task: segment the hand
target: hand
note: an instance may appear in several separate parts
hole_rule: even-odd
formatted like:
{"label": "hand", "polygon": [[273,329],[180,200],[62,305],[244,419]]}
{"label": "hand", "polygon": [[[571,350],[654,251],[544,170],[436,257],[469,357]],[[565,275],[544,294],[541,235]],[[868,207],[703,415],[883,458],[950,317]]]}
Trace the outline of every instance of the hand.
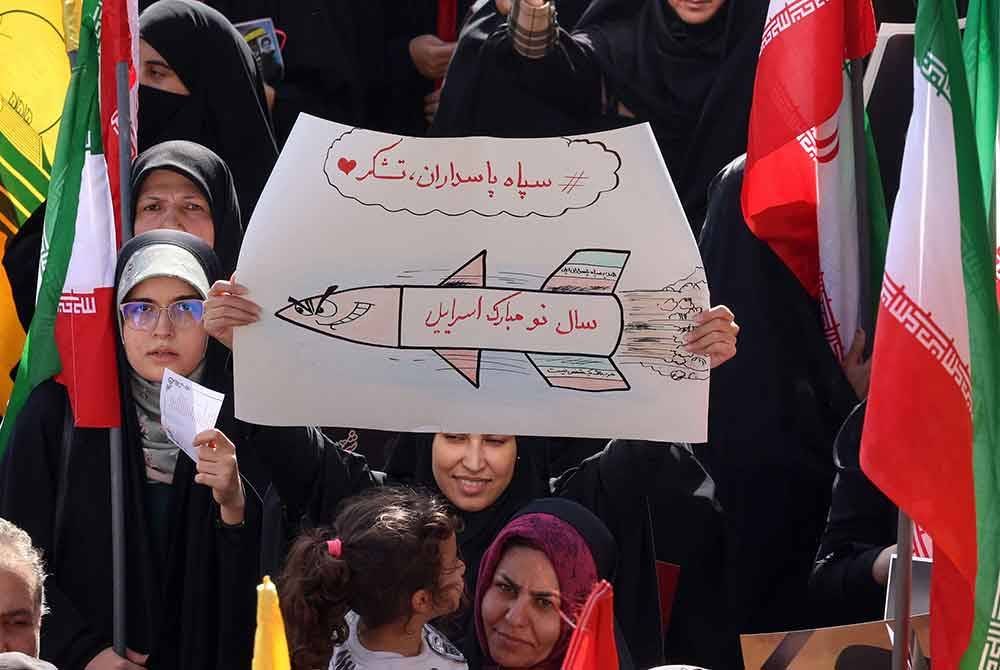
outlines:
{"label": "hand", "polygon": [[842,364],[847,379],[854,390],[859,400],[864,400],[868,394],[871,368],[871,358],[864,362],[863,358],[866,342],[866,333],[859,328],[855,334],[851,347],[844,359]]}
{"label": "hand", "polygon": [[140,654],[129,649],[126,649],[126,658],[119,657],[112,648],[108,647],[99,653],[86,665],[85,670],[141,670],[144,666],[148,659],[148,655]]}
{"label": "hand", "polygon": [[424,116],[428,125],[432,124],[439,106],[441,91],[442,90],[438,89],[424,97]]}
{"label": "hand", "polygon": [[722,306],[717,306],[695,316],[694,320],[697,325],[688,335],[686,339],[685,350],[692,353],[709,356],[712,369],[717,367],[735,356],[737,348],[737,336],[740,328],[734,320],[734,315],[728,307]]}
{"label": "hand", "polygon": [[205,311],[203,319],[203,325],[207,333],[231,350],[233,345],[233,328],[250,324],[259,321],[262,310],[257,304],[243,297],[249,290],[236,282],[235,272],[229,281],[221,280],[215,282],[211,288],[205,303]]}
{"label": "hand", "polygon": [[427,34],[412,38],[409,44],[409,50],[411,58],[418,72],[424,77],[431,80],[435,80],[443,78],[446,72],[456,45],[454,42],[445,42],[434,35]]}
{"label": "hand", "polygon": [[270,84],[264,83],[265,98],[268,109],[269,112],[273,113],[276,96],[276,91]]}
{"label": "hand", "polygon": [[194,481],[212,488],[214,501],[219,505],[222,519],[227,525],[235,525],[243,522],[245,506],[245,497],[239,472],[234,444],[218,429],[210,429],[199,433],[193,441],[198,453],[197,472]]}
{"label": "hand", "polygon": [[897,545],[895,544],[882,550],[876,559],[872,566],[872,575],[876,583],[883,586],[887,586],[888,580],[891,555],[897,553]]}

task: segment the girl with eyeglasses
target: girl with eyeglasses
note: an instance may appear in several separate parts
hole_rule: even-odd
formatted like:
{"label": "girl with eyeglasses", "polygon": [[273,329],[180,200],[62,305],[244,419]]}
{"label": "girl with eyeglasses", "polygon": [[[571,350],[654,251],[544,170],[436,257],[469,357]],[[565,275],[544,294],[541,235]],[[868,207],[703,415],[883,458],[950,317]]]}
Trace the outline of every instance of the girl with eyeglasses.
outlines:
{"label": "girl with eyeglasses", "polygon": [[[17,419],[0,471],[0,515],[26,530],[46,557],[48,607],[41,637],[41,657],[62,668],[87,670],[153,668],[200,670],[250,667],[258,569],[261,505],[257,492],[241,474],[242,454],[259,449],[278,449],[293,442],[304,429],[263,429],[239,423],[233,415],[231,376],[225,358],[206,356],[209,338],[203,326],[204,300],[220,273],[219,260],[204,240],[177,230],[155,230],[138,236],[124,246],[118,260],[114,293],[118,308],[119,343],[117,361],[121,397],[126,540],[127,654],[123,659],[111,650],[112,612],[111,532],[108,429],[74,428],[64,387],[50,380],[35,388]],[[195,438],[198,460],[192,460],[167,439],[160,417],[160,385],[165,368],[227,395],[216,428],[202,432]]]}

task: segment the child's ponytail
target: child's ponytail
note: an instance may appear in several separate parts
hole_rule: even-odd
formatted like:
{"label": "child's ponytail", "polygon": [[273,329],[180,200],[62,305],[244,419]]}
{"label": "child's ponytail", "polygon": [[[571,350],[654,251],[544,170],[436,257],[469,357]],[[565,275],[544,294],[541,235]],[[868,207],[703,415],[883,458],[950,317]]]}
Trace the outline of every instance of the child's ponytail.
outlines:
{"label": "child's ponytail", "polygon": [[305,532],[297,539],[290,550],[279,586],[281,606],[288,636],[292,667],[297,669],[327,668],[335,645],[342,644],[348,638],[348,629],[345,617],[350,608],[351,570],[342,556],[342,546],[329,529],[316,529]]}

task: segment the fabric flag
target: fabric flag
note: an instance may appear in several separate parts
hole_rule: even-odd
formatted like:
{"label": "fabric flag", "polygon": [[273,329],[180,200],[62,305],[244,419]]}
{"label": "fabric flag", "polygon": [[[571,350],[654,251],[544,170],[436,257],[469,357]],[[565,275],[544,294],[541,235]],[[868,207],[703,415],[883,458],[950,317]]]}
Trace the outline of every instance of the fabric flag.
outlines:
{"label": "fabric flag", "polygon": [[110,181],[113,208],[117,229],[121,231],[120,187],[119,178],[119,113],[117,105],[117,65],[123,62],[128,66],[131,129],[129,143],[131,157],[135,158],[136,148],[138,79],[135,65],[138,61],[138,0],[102,0],[100,68],[100,102],[102,136]]}
{"label": "fabric flag", "polygon": [[579,617],[563,661],[562,670],[598,670],[606,668],[617,668],[619,664],[616,644],[614,618],[613,589],[607,581],[601,580],[593,588]]}
{"label": "fabric flag", "polygon": [[918,3],[915,43],[913,111],[907,135],[899,190],[893,214],[874,352],[871,384],[860,459],[866,475],[933,538],[934,565],[931,589],[931,643],[935,668],[995,668],[1000,654],[1000,594],[997,589],[1000,566],[1000,479],[1000,427],[998,423],[1000,368],[1000,327],[995,290],[993,234],[986,221],[969,94],[953,0],[922,0]]}
{"label": "fabric flag", "polygon": [[[62,0],[7,0],[2,11],[3,36],[0,40],[0,250],[44,199],[48,188],[59,125],[70,77],[70,68],[63,28]],[[15,311],[9,282],[4,270],[0,266],[0,416],[4,413],[12,388],[9,374],[21,356],[25,335]]]}
{"label": "fabric flag", "polygon": [[[870,150],[868,146],[855,148],[849,79],[844,61],[865,56],[874,48],[876,32],[871,0],[771,0],[765,25],[750,114],[747,159],[742,195],[742,211],[753,233],[768,243],[820,305],[826,334],[834,354],[842,360],[852,343],[858,324],[861,273],[859,254],[854,152]],[[884,218],[872,217],[873,235],[884,235]],[[884,203],[875,205],[873,213],[884,212]]]}
{"label": "fabric flag", "polygon": [[[969,7],[963,46],[965,66],[968,77],[976,137],[987,217],[991,230],[997,231],[998,171],[1000,136],[998,129],[998,108],[1000,104],[1000,22],[1000,0],[971,0]],[[996,255],[997,289],[1000,298],[1000,245]]]}
{"label": "fabric flag", "polygon": [[290,670],[290,658],[283,619],[280,611],[278,594],[275,586],[268,576],[264,576],[262,583],[258,586],[257,625],[255,635],[252,670]]}
{"label": "fabric flag", "polygon": [[66,98],[49,189],[41,252],[40,281],[35,314],[29,330],[12,396],[0,433],[0,452],[4,448],[15,419],[31,391],[40,383],[58,374],[68,389],[76,423],[88,427],[107,427],[119,424],[120,416],[114,348],[115,342],[112,290],[117,241],[106,165],[103,153],[98,95],[100,0],[84,0],[80,33],[80,45]]}

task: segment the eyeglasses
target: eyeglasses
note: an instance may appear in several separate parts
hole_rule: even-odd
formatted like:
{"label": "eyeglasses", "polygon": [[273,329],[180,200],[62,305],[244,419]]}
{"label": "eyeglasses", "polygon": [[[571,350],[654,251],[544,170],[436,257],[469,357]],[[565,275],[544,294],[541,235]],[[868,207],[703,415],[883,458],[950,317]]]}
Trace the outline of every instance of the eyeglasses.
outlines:
{"label": "eyeglasses", "polygon": [[204,301],[197,299],[185,299],[173,303],[165,307],[160,307],[148,302],[127,302],[120,305],[120,310],[125,323],[133,329],[143,331],[153,331],[156,327],[162,312],[166,311],[170,322],[179,329],[189,328],[201,322],[204,314]]}

